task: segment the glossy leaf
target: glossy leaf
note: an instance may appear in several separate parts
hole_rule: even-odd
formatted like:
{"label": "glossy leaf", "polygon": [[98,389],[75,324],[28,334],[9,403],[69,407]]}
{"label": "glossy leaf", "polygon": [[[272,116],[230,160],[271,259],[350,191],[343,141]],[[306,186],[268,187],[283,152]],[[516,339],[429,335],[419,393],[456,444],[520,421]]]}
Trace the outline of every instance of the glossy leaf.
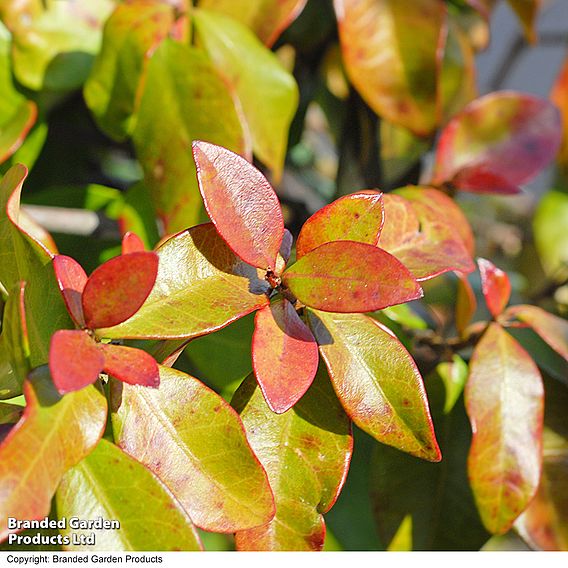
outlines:
{"label": "glossy leaf", "polygon": [[470,363],[470,373],[465,391],[466,408],[472,425],[473,437],[468,460],[468,469],[471,485],[484,524],[491,533],[503,534],[509,529],[515,520],[526,508],[535,494],[538,486],[541,468],[543,405],[543,389],[541,376],[536,365],[524,349],[497,324],[492,323],[476,347]]}
{"label": "glossy leaf", "polygon": [[120,345],[104,344],[99,344],[98,347],[104,357],[104,371],[123,382],[148,387],[158,387],[159,383],[159,373],[158,366],[154,358],[149,354],[141,350]]}
{"label": "glossy leaf", "polygon": [[121,245],[121,251],[123,255],[128,254],[134,252],[141,252],[145,251],[145,245],[143,241],[136,233],[128,231],[124,234]]}
{"label": "glossy leaf", "polygon": [[0,476],[2,491],[0,498],[0,539],[7,537],[7,517],[14,517],[18,519],[41,519],[48,515],[52,498],[63,474],[92,451],[101,437],[106,423],[107,407],[104,395],[94,386],[60,397],[53,387],[46,366],[33,371],[24,386],[27,406],[21,419],[0,445]]}
{"label": "glossy leaf", "polygon": [[501,91],[486,95],[472,102],[444,128],[438,143],[435,161],[434,183],[450,182],[460,190],[488,193],[510,193],[517,190],[518,186],[530,180],[552,161],[559,147],[561,136],[559,112],[550,102],[530,95],[509,91]]}
{"label": "glossy leaf", "polygon": [[[170,234],[196,224],[201,220],[203,209],[197,186],[195,165],[191,152],[192,141],[199,139],[221,145],[242,155],[250,154],[248,144],[232,95],[223,79],[218,75],[208,57],[200,50],[168,39],[162,42],[149,61],[135,129],[133,135],[137,155],[144,171],[145,181],[150,191],[155,208],[165,225],[165,231]],[[160,120],[156,120],[155,110],[160,108]],[[172,100],[178,101],[174,106]]]}
{"label": "glossy leaf", "polygon": [[217,13],[198,9],[193,12],[193,19],[199,39],[220,73],[225,77],[234,90],[242,108],[245,122],[250,132],[254,154],[267,166],[271,169],[275,180],[281,179],[288,139],[288,131],[298,104],[298,88],[292,75],[284,69],[277,57],[258,40],[250,30],[233,19]]}
{"label": "glossy leaf", "polygon": [[568,361],[568,322],[567,320],[549,313],[537,306],[527,305],[516,305],[507,309],[504,315],[505,318],[513,317],[528,325],[547,343],[558,353]]}
{"label": "glossy leaf", "polygon": [[102,24],[112,9],[114,4],[111,0],[62,2],[55,0],[6,0],[0,9],[0,17],[9,29],[13,37],[12,55],[15,75],[19,82],[28,88],[36,90],[46,89],[60,91],[80,87],[89,72],[92,58],[99,48],[101,39]]}
{"label": "glossy leaf", "polygon": [[89,510],[89,518],[99,518],[118,521],[121,529],[75,530],[67,528],[61,531],[63,535],[95,533],[95,545],[82,545],[72,544],[63,548],[74,551],[168,551],[193,551],[201,549],[199,538],[190,518],[171,494],[153,474],[109,441],[103,439],[92,453],[65,474],[57,491],[56,504],[59,518],[85,517],[85,510]]}
{"label": "glossy leaf", "polygon": [[[160,366],[160,389],[141,389],[113,381],[111,387],[114,437],[117,443],[125,452],[141,462],[165,484],[188,513],[197,526],[206,530],[218,532],[232,532],[268,523],[274,514],[272,494],[264,471],[248,445],[242,425],[236,414],[223,399],[194,378],[179,371]],[[153,449],[151,453],[147,451],[149,443]]]}
{"label": "glossy leaf", "polygon": [[53,381],[59,393],[63,394],[79,390],[95,382],[98,378],[103,369],[105,360],[104,356],[88,333],[82,330],[58,330],[53,336],[51,340],[49,359],[49,367]]}
{"label": "glossy leaf", "polygon": [[[412,207],[420,222],[421,226],[425,226],[442,222],[449,226],[449,227],[456,237],[460,236],[469,255],[473,256],[475,248],[475,244],[473,232],[468,220],[456,202],[445,194],[438,190],[432,188],[420,186],[408,186],[395,191],[399,195],[412,202]],[[444,212],[443,216],[440,215],[440,210]]]}
{"label": "glossy leaf", "polygon": [[125,322],[113,328],[98,330],[100,336],[113,338],[191,338],[222,328],[237,319],[268,304],[266,293],[270,287],[264,280],[263,274],[236,257],[219,235],[212,224],[205,224],[185,231],[171,238],[157,249],[159,259],[158,274],[154,287],[147,300],[134,316]]}
{"label": "glossy leaf", "polygon": [[446,222],[437,220],[439,215],[435,219],[431,217],[426,219],[424,215],[420,218],[414,210],[413,203],[398,195],[389,194],[384,197],[384,204],[385,224],[378,243],[380,247],[393,255],[408,268],[417,280],[425,280],[455,269],[462,272],[469,272],[473,270],[473,262],[462,240]]}
{"label": "glossy leaf", "polygon": [[272,303],[256,313],[255,322],[255,330],[252,342],[252,359],[255,376],[268,405],[272,411],[280,414],[290,409],[304,394],[311,384],[317,371],[319,359],[318,348],[312,333],[298,315],[293,305],[287,299],[281,299]]}
{"label": "glossy leaf", "polygon": [[352,441],[349,421],[331,388],[325,372],[320,371],[309,390],[293,409],[281,415],[274,414],[267,405],[253,378],[249,377],[236,393],[232,403],[242,417],[250,444],[266,470],[275,495],[276,515],[270,523],[252,530],[237,532],[236,537],[237,550],[278,551],[291,550],[300,551],[321,550],[324,544],[325,526],[323,515],[332,507],[340,492],[348,471],[352,450]]}
{"label": "glossy leaf", "polygon": [[115,257],[100,266],[89,276],[82,295],[82,303],[86,326],[91,329],[114,326],[126,320],[136,313],[150,293],[155,283],[158,270],[158,256],[152,252],[137,252]]}
{"label": "glossy leaf", "polygon": [[564,273],[568,276],[568,233],[565,228],[568,224],[568,194],[558,191],[549,191],[542,198],[537,208],[533,221],[534,239],[540,261],[546,274],[553,280],[561,280]]}
{"label": "glossy leaf", "polygon": [[305,222],[299,235],[296,247],[296,254],[298,259],[323,244],[334,241],[345,240],[377,245],[384,221],[383,202],[383,196],[380,192],[368,190],[354,193],[340,198],[319,210]]}
{"label": "glossy leaf", "polygon": [[100,128],[115,139],[122,140],[132,133],[135,123],[140,91],[145,75],[145,68],[152,51],[168,34],[174,22],[172,6],[153,0],[143,0],[133,3],[119,4],[105,24],[101,51],[98,54],[84,89],[85,101],[95,117]]}
{"label": "glossy leaf", "polygon": [[[458,404],[447,414],[443,411],[445,394],[442,383],[437,375],[430,375],[426,381],[432,413],[441,447],[443,458],[440,463],[429,463],[380,444],[375,444],[372,453],[369,480],[370,495],[378,534],[382,543],[391,551],[396,544],[395,538],[406,537],[406,550],[423,551],[478,551],[490,535],[484,528],[478,514],[469,485],[467,470],[467,453],[471,439],[471,429],[462,403]],[[405,533],[405,525],[411,524],[412,530]],[[356,442],[355,457],[358,447]]]}
{"label": "glossy leaf", "polygon": [[80,264],[70,257],[63,255],[56,255],[53,260],[53,265],[58,285],[63,297],[66,307],[74,322],[80,327],[85,327],[85,322],[82,304],[82,294],[88,278]]}
{"label": "glossy leaf", "polygon": [[458,273],[455,314],[455,325],[460,337],[464,335],[465,331],[476,311],[477,307],[477,301],[473,289],[466,276]]}
{"label": "glossy leaf", "polygon": [[446,12],[444,3],[427,0],[416,0],[410,4],[389,0],[334,0],[339,27],[339,34],[346,71],[352,83],[371,108],[383,118],[407,128],[420,136],[427,136],[435,130],[438,122],[438,92],[437,81],[438,65],[437,54]]}
{"label": "glossy leaf", "polygon": [[350,241],[337,241],[322,245],[304,256],[283,273],[282,281],[299,300],[309,306],[326,311],[345,312],[363,312],[376,310],[422,297],[422,290],[412,275],[398,260],[388,253],[371,245]]}
{"label": "glossy leaf", "polygon": [[248,26],[266,45],[271,46],[282,32],[300,13],[308,0],[199,0],[199,7],[223,13]]}
{"label": "glossy leaf", "polygon": [[199,188],[207,211],[217,230],[233,251],[244,261],[261,269],[274,269],[276,265],[276,258],[282,242],[284,233],[283,217],[278,199],[273,189],[261,173],[243,158],[221,147],[200,141],[193,142],[193,153],[197,169]]}
{"label": "glossy leaf", "polygon": [[2,99],[0,103],[0,164],[8,158],[20,147],[29,131],[35,122],[37,115],[37,108],[34,102],[27,100],[16,88],[13,82],[11,71],[10,52],[10,34],[0,21],[0,84],[2,84]]}
{"label": "glossy leaf", "polygon": [[373,319],[359,314],[332,314],[310,310],[309,315],[310,326],[319,344],[321,353],[325,361],[335,390],[343,406],[355,424],[379,441],[421,458],[439,462],[441,458],[434,432],[422,379],[415,363],[408,352],[392,332]]}
{"label": "glossy leaf", "polygon": [[506,273],[494,265],[491,261],[479,257],[478,264],[481,278],[482,290],[488,309],[493,317],[499,316],[509,302],[511,291],[511,283]]}

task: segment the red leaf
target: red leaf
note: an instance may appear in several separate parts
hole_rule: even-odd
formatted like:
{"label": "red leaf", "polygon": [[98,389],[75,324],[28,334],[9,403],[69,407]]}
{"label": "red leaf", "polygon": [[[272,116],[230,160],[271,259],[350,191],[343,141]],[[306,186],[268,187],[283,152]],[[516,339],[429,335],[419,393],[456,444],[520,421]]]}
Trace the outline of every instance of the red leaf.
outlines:
{"label": "red leaf", "polygon": [[511,286],[510,281],[506,273],[494,265],[488,260],[479,257],[478,262],[481,277],[482,291],[486,301],[489,310],[493,317],[500,315],[506,306],[510,298],[511,290]]}
{"label": "red leaf", "polygon": [[307,254],[285,271],[282,278],[283,282],[300,301],[311,307],[325,311],[345,313],[373,311],[419,298],[423,295],[422,289],[410,272],[392,255],[372,245],[350,241],[337,241],[322,245]]}
{"label": "red leaf", "polygon": [[193,154],[197,169],[199,187],[206,209],[218,232],[236,254],[244,261],[260,269],[274,269],[284,233],[284,226],[282,213],[278,199],[273,189],[265,178],[258,170],[242,157],[222,147],[196,140],[193,144]]}
{"label": "red leaf", "polygon": [[153,357],[144,351],[134,348],[109,344],[99,344],[98,346],[104,357],[104,365],[103,370],[117,379],[123,382],[150,387],[158,387],[160,382],[158,365]]}
{"label": "red leaf", "polygon": [[565,359],[568,360],[568,321],[559,317],[555,316],[536,306],[526,305],[517,305],[507,309],[505,313],[505,317],[515,317],[527,324],[547,343],[558,353]]}
{"label": "red leaf", "polygon": [[468,469],[471,485],[481,517],[488,530],[500,534],[506,532],[531,501],[538,487],[541,469],[543,408],[544,394],[541,376],[535,363],[525,350],[498,324],[492,323],[476,347],[470,363],[470,373],[465,390],[466,409],[472,425],[473,437],[468,459]]}
{"label": "red leaf", "polygon": [[464,333],[464,332],[474,315],[477,308],[477,302],[475,294],[471,285],[465,275],[457,273],[458,280],[457,287],[457,292],[455,312],[455,322],[456,328],[461,337]]}
{"label": "red leaf", "polygon": [[292,304],[285,298],[258,311],[255,317],[255,329],[252,342],[252,358],[255,375],[264,396],[271,410],[279,414],[286,412],[302,397],[311,384],[317,371],[319,358],[317,344],[310,330],[300,318]]}
{"label": "red leaf", "polygon": [[68,311],[74,321],[79,327],[84,328],[85,324],[82,303],[82,294],[87,282],[87,276],[80,264],[70,257],[62,255],[56,255],[53,260],[53,266],[58,284]]}
{"label": "red leaf", "polygon": [[128,254],[134,252],[142,252],[146,250],[144,243],[140,237],[134,232],[129,231],[124,234],[122,241],[122,255]]}
{"label": "red leaf", "polygon": [[334,241],[347,240],[377,245],[384,220],[382,194],[376,191],[361,191],[340,198],[321,209],[309,218],[303,226],[297,241],[296,250],[298,259],[323,244]]}
{"label": "red leaf", "polygon": [[156,279],[158,267],[158,256],[152,252],[134,252],[129,254],[113,258],[97,268],[90,276],[84,290],[82,300],[84,314],[87,327],[91,329],[114,326],[126,320],[138,311],[152,290]]}
{"label": "red leaf", "polygon": [[450,182],[460,189],[471,189],[487,192],[510,193],[513,187],[529,181],[554,159],[560,144],[562,132],[560,116],[556,107],[546,100],[529,95],[508,91],[490,93],[472,102],[446,126],[441,135],[436,155],[434,183]]}
{"label": "red leaf", "polygon": [[80,330],[58,330],[52,337],[50,345],[49,360],[49,367],[53,381],[58,391],[63,394],[81,389],[95,382],[99,378],[99,373],[103,370],[104,358],[101,352],[97,349],[97,345],[87,332]]}

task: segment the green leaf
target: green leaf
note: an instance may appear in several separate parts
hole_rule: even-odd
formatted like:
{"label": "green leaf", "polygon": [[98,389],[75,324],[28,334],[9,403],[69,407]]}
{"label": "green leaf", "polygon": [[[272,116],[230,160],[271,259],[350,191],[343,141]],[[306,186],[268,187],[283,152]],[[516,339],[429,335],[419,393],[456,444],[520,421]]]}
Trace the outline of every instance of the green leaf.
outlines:
{"label": "green leaf", "polygon": [[468,376],[468,366],[462,358],[458,355],[454,354],[451,361],[447,362],[443,362],[437,365],[436,371],[441,378],[444,384],[446,393],[444,408],[444,413],[447,414],[452,410],[462,393]]}
{"label": "green leaf", "polygon": [[68,527],[60,532],[66,536],[95,534],[95,544],[91,546],[72,544],[65,546],[65,550],[82,551],[193,551],[201,549],[198,535],[189,517],[172,495],[152,473],[138,462],[127,455],[109,441],[102,439],[96,449],[87,457],[65,474],[57,491],[56,498],[57,513],[60,518],[101,519],[120,522],[120,529],[74,530]]}
{"label": "green leaf", "polygon": [[200,221],[203,209],[197,186],[195,166],[191,152],[191,145],[194,140],[203,140],[220,145],[245,156],[249,153],[246,139],[231,93],[204,53],[198,49],[168,39],[162,42],[149,61],[135,129],[133,135],[137,155],[143,167],[146,183],[150,191],[157,212],[164,222],[166,233],[173,233],[191,226]]}
{"label": "green leaf", "polygon": [[359,314],[339,314],[319,312],[309,310],[309,322],[320,347],[320,351],[325,361],[334,387],[342,404],[353,421],[363,430],[381,442],[422,458],[434,461],[441,459],[431,420],[422,379],[413,359],[392,332],[373,319]]}
{"label": "green leaf", "polygon": [[335,241],[320,246],[307,254],[291,266],[283,273],[282,282],[300,301],[311,307],[327,311],[342,312],[364,312],[382,309],[389,306],[406,302],[422,297],[423,291],[408,269],[389,253],[372,245],[350,241]]}
{"label": "green leaf", "polygon": [[469,484],[467,473],[467,453],[471,438],[470,426],[462,403],[456,404],[448,414],[444,412],[444,386],[439,378],[434,375],[427,377],[426,384],[436,429],[444,458],[440,463],[429,463],[401,453],[382,445],[375,446],[371,461],[370,492],[379,536],[390,550],[396,545],[395,538],[402,538],[405,524],[411,524],[411,532],[406,534],[406,546],[411,550],[443,551],[464,550],[477,551],[490,536],[481,523]]}
{"label": "green leaf", "polygon": [[526,508],[536,493],[541,472],[542,430],[544,393],[541,376],[536,365],[525,350],[498,324],[492,323],[474,350],[470,364],[470,373],[465,390],[466,409],[474,432],[468,460],[468,470],[472,489],[484,524],[491,533],[503,534],[510,528],[515,520]]}
{"label": "green leaf", "polygon": [[225,14],[249,27],[266,45],[271,46],[276,40],[280,34],[299,14],[305,6],[307,0],[200,0],[198,6],[210,10]]}
{"label": "green leaf", "polygon": [[59,328],[72,328],[73,324],[68,314],[59,290],[51,263],[52,253],[22,225],[20,213],[20,195],[23,182],[27,174],[26,167],[17,164],[9,170],[0,183],[0,282],[6,289],[10,289],[21,281],[26,281],[26,306],[29,316],[27,322],[30,351],[30,361],[32,368],[48,362],[49,342],[52,334]]}
{"label": "green leaf", "polygon": [[434,131],[438,123],[437,83],[438,65],[438,45],[447,12],[443,3],[429,0],[416,0],[410,4],[392,0],[334,0],[339,27],[339,34],[346,71],[352,83],[371,108],[382,117],[394,123],[405,127],[420,136],[427,136]]}
{"label": "green leaf", "polygon": [[242,157],[224,148],[201,141],[194,141],[193,146],[193,154],[196,166],[199,189],[208,214],[219,233],[233,251],[245,262],[263,270],[276,270],[277,256],[283,241],[284,231],[283,215],[277,195],[262,173]]}
{"label": "green leaf", "polygon": [[92,70],[84,88],[85,100],[101,129],[116,140],[123,140],[132,133],[135,125],[139,91],[145,76],[145,69],[151,52],[168,34],[173,24],[174,19],[172,6],[151,0],[126,4],[119,4],[106,23],[103,35],[102,47],[94,62]]}
{"label": "green leaf", "polygon": [[324,370],[322,368],[305,396],[292,409],[281,415],[273,414],[251,375],[236,393],[232,403],[242,417],[250,444],[266,470],[275,495],[276,515],[272,521],[266,525],[251,530],[238,532],[235,538],[238,550],[293,550],[298,551],[321,550],[324,544],[325,526],[322,514],[329,510],[337,498],[347,474],[352,448],[350,423],[334,393]]}
{"label": "green leaf", "polygon": [[555,191],[549,191],[542,198],[537,208],[533,222],[534,239],[540,261],[547,275],[553,280],[562,279],[563,275],[568,275],[568,232],[566,228],[568,224],[568,194]]}
{"label": "green leaf", "polygon": [[232,532],[264,524],[270,521],[274,513],[273,497],[264,471],[249,446],[241,423],[237,415],[223,399],[194,378],[179,371],[160,366],[160,389],[141,389],[113,381],[111,387],[112,422],[116,443],[128,454],[141,462],[167,486],[198,527],[217,532]]}
{"label": "green leaf", "polygon": [[219,235],[211,223],[192,228],[169,239],[156,251],[159,257],[158,274],[154,287],[147,300],[133,317],[116,327],[97,330],[99,336],[111,338],[191,338],[219,329],[247,314],[268,304],[268,283],[263,280],[263,273],[244,263],[232,252]]}
{"label": "green leaf", "polygon": [[101,39],[103,23],[115,4],[112,0],[76,0],[72,2],[63,2],[56,0],[6,0],[0,9],[0,17],[13,35],[12,56],[15,76],[24,86],[34,90],[70,90],[81,86],[88,75],[94,54],[98,52]]}
{"label": "green leaf", "polygon": [[25,283],[21,282],[12,290],[4,308],[2,324],[2,333],[0,337],[0,390],[0,399],[8,399],[20,395],[22,391],[22,385],[31,368],[29,360],[30,354],[29,340],[27,332],[25,301]]}
{"label": "green leaf", "polygon": [[380,192],[368,190],[354,193],[342,197],[319,210],[306,221],[302,227],[296,246],[296,255],[298,259],[321,245],[334,241],[345,240],[377,245],[384,221],[383,202],[383,196]]}
{"label": "green leaf", "polygon": [[378,246],[390,253],[403,263],[418,280],[424,280],[432,278],[448,271],[457,270],[463,272],[471,272],[474,268],[473,262],[460,236],[445,222],[439,220],[439,215],[434,218],[423,214],[419,217],[415,210],[412,202],[399,195],[389,194],[384,196],[384,205],[385,223],[379,239]]}
{"label": "green leaf", "polygon": [[8,536],[7,517],[21,519],[40,519],[48,515],[52,498],[64,473],[88,455],[100,440],[106,424],[107,408],[105,396],[94,385],[62,397],[55,391],[46,366],[33,370],[24,386],[27,405],[21,419],[0,445],[0,482],[3,489],[0,499],[0,540]]}
{"label": "green leaf", "polygon": [[199,39],[220,74],[225,77],[234,90],[243,110],[245,121],[251,136],[254,154],[272,170],[275,179],[280,179],[283,170],[288,138],[288,131],[298,104],[298,88],[292,75],[286,71],[274,53],[264,46],[249,29],[235,20],[218,13],[198,9],[193,12],[193,19]]}

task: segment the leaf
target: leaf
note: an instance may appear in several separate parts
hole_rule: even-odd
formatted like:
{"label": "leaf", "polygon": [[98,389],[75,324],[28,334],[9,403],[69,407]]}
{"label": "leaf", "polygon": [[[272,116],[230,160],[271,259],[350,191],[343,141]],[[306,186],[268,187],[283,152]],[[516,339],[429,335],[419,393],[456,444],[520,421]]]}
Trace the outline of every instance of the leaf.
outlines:
{"label": "leaf", "polygon": [[352,452],[352,441],[350,423],[331,388],[325,372],[319,372],[309,390],[294,408],[283,414],[274,414],[267,405],[252,376],[247,379],[236,393],[232,403],[242,417],[250,444],[266,470],[275,495],[276,515],[272,521],[266,525],[246,531],[236,532],[236,544],[238,550],[302,551],[321,550],[324,544],[325,526],[323,515],[332,507],[340,492],[346,477]]}
{"label": "leaf", "polygon": [[255,376],[267,403],[271,410],[278,414],[284,413],[296,404],[310,386],[317,371],[319,359],[318,346],[310,330],[298,315],[293,305],[287,300],[283,298],[272,303],[256,313],[255,322],[255,330],[252,342],[252,359]]}
{"label": "leaf", "polygon": [[27,406],[21,419],[0,445],[0,482],[2,489],[0,500],[0,541],[8,536],[7,517],[21,519],[41,519],[48,515],[52,498],[63,474],[89,454],[101,438],[106,422],[107,409],[105,397],[96,387],[92,386],[62,398],[56,392],[52,384],[46,366],[33,370],[24,386]]}
{"label": "leaf", "polygon": [[158,366],[154,358],[149,354],[141,350],[120,345],[104,344],[97,344],[104,357],[104,371],[121,381],[125,383],[157,388],[159,385],[159,373]]}
{"label": "leaf", "polygon": [[219,329],[247,314],[268,304],[266,293],[269,288],[261,273],[235,256],[218,234],[212,224],[205,224],[187,230],[171,238],[157,249],[159,260],[158,273],[154,287],[147,300],[133,317],[121,324],[112,328],[97,330],[101,337],[116,338],[191,338]]}
{"label": "leaf", "polygon": [[276,180],[281,178],[288,141],[288,131],[298,105],[299,93],[294,77],[284,68],[274,53],[267,49],[247,27],[226,16],[214,12],[198,9],[193,12],[193,21],[200,41],[221,75],[223,75],[234,90],[242,108],[245,122],[250,132],[254,154],[271,169]]}
{"label": "leaf", "polygon": [[9,158],[22,144],[37,118],[37,108],[35,103],[26,99],[16,88],[13,82],[10,55],[10,34],[0,21],[0,84],[2,84],[2,99],[0,103],[0,164]]}
{"label": "leaf", "polygon": [[[179,371],[160,366],[160,389],[141,389],[112,381],[111,386],[111,398],[113,429],[116,442],[128,454],[141,462],[167,486],[197,526],[205,530],[217,532],[233,532],[267,523],[274,514],[273,498],[265,473],[248,445],[242,425],[236,414],[223,399],[194,378]],[[153,447],[151,452],[147,452],[149,444]]]}
{"label": "leaf", "polygon": [[63,548],[74,551],[135,551],[192,551],[201,550],[199,537],[189,517],[172,495],[152,473],[109,441],[102,439],[92,453],[65,474],[57,491],[56,504],[59,518],[85,518],[85,508],[88,503],[88,519],[100,518],[121,523],[119,529],[79,530],[65,529],[60,532],[65,536],[95,533],[95,545],[88,546],[71,544]]}
{"label": "leaf", "polygon": [[549,191],[543,196],[538,205],[533,221],[534,239],[540,261],[546,274],[553,280],[561,280],[564,273],[568,277],[568,232],[566,228],[568,224],[568,194],[557,191]]}
{"label": "leaf", "polygon": [[528,305],[516,305],[508,308],[503,316],[506,318],[514,317],[528,325],[547,343],[568,362],[568,321],[562,318],[555,316],[536,306]]}
{"label": "leaf", "polygon": [[146,250],[145,245],[142,239],[134,232],[128,231],[123,236],[121,245],[122,249],[122,255],[128,254],[134,252],[142,252]]}
{"label": "leaf", "polygon": [[101,39],[102,24],[112,9],[114,3],[110,0],[101,0],[97,2],[86,0],[76,0],[72,2],[62,2],[55,0],[6,0],[0,9],[0,17],[13,35],[12,56],[15,76],[22,85],[33,90],[70,90],[78,87],[84,82],[89,71],[93,55],[98,51]]}
{"label": "leaf", "polygon": [[105,363],[105,358],[103,354],[98,348],[92,337],[82,330],[57,330],[51,340],[49,359],[49,367],[53,381],[59,393],[63,394],[79,390],[97,381]]}
{"label": "leaf", "polygon": [[427,136],[435,130],[438,123],[438,90],[437,83],[438,67],[437,52],[446,14],[444,3],[427,0],[417,0],[408,5],[394,0],[334,0],[338,23],[341,46],[346,72],[355,87],[370,107],[379,115],[389,121],[407,128],[419,136]]}
{"label": "leaf", "polygon": [[0,403],[0,445],[6,436],[16,423],[20,420],[23,409],[21,406],[4,403]]}
{"label": "leaf", "polygon": [[300,301],[311,307],[327,311],[344,312],[364,312],[382,309],[389,306],[405,302],[422,297],[422,290],[410,272],[396,259],[388,253],[371,245],[349,241],[337,241],[322,245],[304,256],[283,273],[282,282]]}
{"label": "leaf", "polygon": [[233,251],[244,261],[258,268],[267,270],[275,268],[277,255],[283,239],[284,231],[283,217],[278,199],[273,189],[261,173],[243,158],[219,146],[198,141],[193,143],[193,153],[196,165],[199,188],[207,211],[217,230]]}
{"label": "leaf", "polygon": [[367,190],[350,194],[340,198],[320,209],[305,222],[298,237],[296,248],[296,255],[298,259],[323,244],[334,241],[345,240],[377,245],[384,221],[383,202],[383,195],[377,191]]}
{"label": "leaf", "polygon": [[53,266],[59,288],[63,297],[66,307],[74,322],[80,327],[85,327],[85,322],[82,304],[82,294],[88,279],[87,275],[79,263],[72,258],[64,255],[56,255],[53,260]]}
{"label": "leaf", "polygon": [[458,355],[454,354],[451,361],[439,363],[435,369],[444,384],[446,394],[444,408],[444,413],[447,414],[451,412],[462,393],[468,376],[468,366],[462,358]]}
{"label": "leaf", "polygon": [[509,193],[530,180],[552,161],[559,147],[562,132],[558,110],[548,101],[533,96],[512,91],[502,91],[488,94],[475,100],[449,122],[441,134],[436,152],[433,182],[437,184],[450,183],[460,190],[489,193]]}
{"label": "leaf", "polygon": [[[418,186],[407,186],[396,191],[397,194],[412,202],[412,209],[419,219],[421,226],[440,223],[444,223],[450,227],[456,237],[460,236],[466,249],[470,256],[474,255],[475,245],[474,236],[469,221],[455,201],[440,191],[433,188]],[[440,214],[440,211],[444,211],[443,218]]]}
{"label": "leaf", "polygon": [[550,93],[550,98],[555,105],[559,108],[562,118],[563,134],[563,138],[560,151],[557,157],[557,160],[563,177],[568,180],[568,57],[566,57]]}
{"label": "leaf", "polygon": [[268,46],[272,45],[284,29],[298,16],[303,9],[307,0],[200,0],[198,6],[202,8],[219,12],[225,14],[246,25]]}
{"label": "leaf", "polygon": [[522,25],[526,38],[530,43],[535,44],[538,40],[536,27],[538,12],[541,6],[542,0],[508,0],[509,4],[518,17]]}
{"label": "leaf", "polygon": [[84,97],[100,128],[115,140],[123,140],[132,133],[135,125],[140,92],[145,76],[146,65],[153,49],[167,36],[174,23],[174,16],[172,7],[164,3],[153,0],[140,0],[131,4],[119,4],[105,24],[101,49],[96,58],[84,88]]}
{"label": "leaf", "polygon": [[412,455],[433,461],[439,461],[441,457],[433,429],[422,379],[413,359],[392,332],[373,319],[360,314],[331,314],[309,310],[309,323],[319,345],[337,395],[350,418],[363,430],[382,443],[393,446]]}
{"label": "leaf", "polygon": [[418,551],[477,551],[490,536],[481,523],[469,485],[467,470],[467,454],[471,439],[471,429],[462,403],[456,404],[448,414],[444,413],[444,388],[439,377],[434,374],[425,379],[433,416],[444,459],[438,463],[430,463],[377,443],[372,452],[369,481],[370,493],[378,535],[388,550],[393,548],[397,534],[401,538],[405,523],[412,525],[412,532],[406,533],[408,549]]}
{"label": "leaf", "polygon": [[482,291],[488,308],[492,316],[496,318],[505,308],[509,301],[511,293],[511,283],[506,273],[494,265],[491,261],[479,257],[478,263],[481,279]]}
{"label": "leaf", "polygon": [[515,520],[527,507],[537,490],[541,469],[543,402],[543,386],[538,368],[524,349],[497,324],[492,323],[476,347],[470,363],[470,373],[465,390],[466,409],[472,426],[473,438],[468,459],[468,469],[471,485],[484,525],[492,533],[503,534],[510,528]]}
{"label": "leaf", "polygon": [[460,337],[463,337],[466,329],[474,315],[477,309],[477,300],[473,289],[466,276],[461,274],[457,273],[458,280],[457,281],[456,303],[455,310],[455,325]]}
{"label": "leaf", "polygon": [[[204,53],[197,49],[168,39],[163,41],[154,53],[147,66],[146,77],[133,136],[137,156],[144,170],[145,181],[150,191],[155,208],[165,225],[165,232],[170,234],[196,224],[202,217],[202,205],[197,186],[195,165],[191,152],[192,141],[199,139],[218,144],[246,156],[249,152],[248,145],[231,93]],[[160,119],[156,119],[156,108],[160,113]]]}
{"label": "leaf", "polygon": [[457,270],[470,273],[473,269],[473,262],[462,240],[447,223],[432,218],[427,218],[424,214],[420,220],[414,209],[413,203],[398,195],[390,194],[384,196],[384,204],[385,224],[379,240],[378,246],[395,256],[414,276],[418,281],[429,279],[452,270]]}
{"label": "leaf", "polygon": [[87,327],[91,329],[114,326],[125,321],[137,312],[149,295],[155,283],[158,270],[158,256],[153,252],[136,252],[112,258],[97,268],[90,276],[85,286],[82,296],[82,305]]}

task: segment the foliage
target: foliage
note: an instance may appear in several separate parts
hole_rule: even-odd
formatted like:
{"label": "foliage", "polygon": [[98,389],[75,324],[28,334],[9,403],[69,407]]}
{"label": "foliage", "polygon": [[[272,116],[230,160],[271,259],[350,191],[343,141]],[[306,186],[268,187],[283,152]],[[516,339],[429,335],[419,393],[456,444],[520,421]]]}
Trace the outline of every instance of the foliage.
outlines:
{"label": "foliage", "polygon": [[[568,540],[566,505],[566,428],[559,425],[568,386],[566,171],[568,79],[564,68],[549,100],[509,90],[477,96],[474,55],[485,47],[495,0],[349,0],[319,1],[129,0],[7,0],[0,5],[0,159],[4,175],[0,184],[0,539],[9,538],[8,517],[26,520],[91,515],[121,522],[121,529],[97,531],[94,545],[75,540],[67,527],[57,545],[70,550],[198,550],[209,547],[212,532],[222,534],[223,547],[241,550],[318,550],[350,546],[364,488],[361,471],[368,475],[377,535],[369,549],[479,550],[492,536],[514,531],[532,548],[566,549]],[[521,255],[489,245],[474,211],[511,203],[557,158],[557,189],[543,195],[534,218],[534,264],[545,285],[530,286]],[[34,220],[31,205],[62,206],[103,216],[117,232],[109,238],[70,239],[58,231],[52,236]],[[79,165],[68,154],[60,164],[57,128],[73,126],[76,117],[83,126]],[[338,159],[332,175],[310,150],[314,111],[325,126],[318,131]],[[540,2],[509,1],[529,41],[536,42],[535,22]],[[291,174],[301,177],[309,214],[299,213],[286,188]]]}

